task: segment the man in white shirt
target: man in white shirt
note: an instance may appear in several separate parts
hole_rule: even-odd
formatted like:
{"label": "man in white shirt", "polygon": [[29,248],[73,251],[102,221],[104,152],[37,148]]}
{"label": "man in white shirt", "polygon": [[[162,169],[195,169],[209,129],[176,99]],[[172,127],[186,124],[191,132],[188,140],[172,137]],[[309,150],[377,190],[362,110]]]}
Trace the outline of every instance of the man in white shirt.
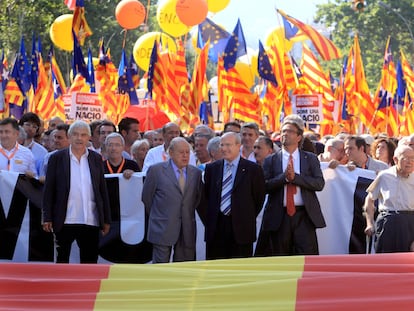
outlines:
{"label": "man in white shirt", "polygon": [[[143,168],[143,172],[147,172],[148,168],[152,165],[158,163],[166,161],[169,159],[168,149],[170,143],[173,138],[180,136],[180,129],[178,125],[172,122],[169,122],[163,126],[162,131],[164,140],[164,144],[150,149],[147,154],[145,158]],[[190,153],[190,160],[189,164],[195,166],[196,166],[196,160],[194,155],[192,151]]]}
{"label": "man in white shirt", "polygon": [[27,148],[17,143],[17,141],[19,134],[19,126],[16,120],[12,118],[4,118],[0,123],[0,170],[12,171],[28,175],[32,177],[37,176],[35,165],[35,161],[32,152]]}
{"label": "man in white shirt", "polygon": [[[376,178],[367,189],[368,194],[365,200],[364,210],[367,222],[365,233],[370,236],[375,234],[375,249],[377,253],[402,252],[406,252],[410,251],[414,240],[414,202],[412,198],[412,192],[414,189],[414,174],[412,173],[414,168],[414,150],[405,145],[399,145],[394,152],[394,158],[395,165],[387,169],[380,172]],[[374,216],[375,208],[374,203],[378,198],[378,210],[379,214],[374,225]]]}
{"label": "man in white shirt", "polygon": [[241,133],[241,138],[242,146],[240,150],[240,155],[244,158],[253,162],[256,162],[256,160],[254,152],[254,144],[256,140],[259,136],[260,135],[259,128],[257,124],[253,122],[249,122],[251,123],[246,123],[242,125],[240,135]]}
{"label": "man in white shirt", "polygon": [[35,113],[29,112],[23,115],[20,120],[19,125],[23,127],[27,135],[23,145],[28,148],[33,154],[35,161],[36,171],[36,175],[39,176],[43,161],[44,157],[48,153],[47,149],[40,144],[35,141],[34,138],[39,131],[41,124],[41,120]]}
{"label": "man in white shirt", "polygon": [[97,152],[87,150],[87,146],[91,135],[89,125],[83,121],[75,121],[70,127],[68,132],[70,147],[58,151],[50,157],[47,170],[42,202],[43,222],[43,229],[47,232],[51,232],[55,234],[57,249],[57,263],[68,263],[72,244],[76,240],[80,250],[80,263],[96,263],[98,258],[99,230],[104,236],[109,232],[110,224],[110,210],[109,201],[105,179],[102,158]]}

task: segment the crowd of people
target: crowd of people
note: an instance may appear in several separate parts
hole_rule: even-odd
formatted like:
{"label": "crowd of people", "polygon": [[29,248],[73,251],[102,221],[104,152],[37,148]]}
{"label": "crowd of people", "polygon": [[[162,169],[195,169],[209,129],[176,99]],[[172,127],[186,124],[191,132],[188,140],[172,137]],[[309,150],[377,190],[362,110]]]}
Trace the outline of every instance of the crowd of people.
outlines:
{"label": "crowd of people", "polygon": [[[146,173],[141,197],[148,217],[147,239],[153,246],[153,263],[196,260],[196,212],[205,226],[206,259],[221,259],[257,256],[300,255],[315,255],[319,253],[316,229],[326,226],[316,192],[321,191],[325,183],[320,162],[327,162],[329,169],[336,169],[338,165],[344,165],[351,171],[357,168],[375,171],[377,177],[368,188],[364,208],[367,236],[375,236],[375,252],[402,252],[414,250],[414,202],[409,194],[414,188],[414,135],[397,139],[381,135],[351,135],[344,133],[319,137],[317,133],[307,130],[301,117],[297,115],[285,116],[279,133],[267,134],[256,123],[227,122],[220,134],[205,125],[196,126],[191,136],[184,136],[178,125],[172,122],[165,124],[162,128],[141,133],[138,120],[126,116],[116,125],[108,120],[99,120],[88,123],[78,120],[69,125],[57,117],[50,119],[46,131],[42,121],[36,114],[28,112],[19,120],[7,118],[0,121],[0,170],[14,171],[44,183],[42,206],[42,225],[44,230],[55,234],[57,262],[68,263],[73,240],[79,245],[81,263],[97,263],[99,236],[107,234],[111,229],[111,203],[104,174],[121,174],[128,180],[136,172]],[[263,219],[259,235],[256,234],[256,218],[263,208]],[[255,251],[252,245],[257,241]]]}

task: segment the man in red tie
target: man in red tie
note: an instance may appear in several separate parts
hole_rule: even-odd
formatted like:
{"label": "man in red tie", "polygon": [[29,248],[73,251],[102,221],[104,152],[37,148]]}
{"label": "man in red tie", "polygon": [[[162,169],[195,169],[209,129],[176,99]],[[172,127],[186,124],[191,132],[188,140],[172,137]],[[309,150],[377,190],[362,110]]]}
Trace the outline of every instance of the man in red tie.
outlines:
{"label": "man in red tie", "polygon": [[263,166],[266,183],[266,190],[269,195],[264,212],[262,226],[256,250],[256,256],[275,255],[310,255],[319,253],[316,232],[316,228],[321,228],[326,226],[317,197],[315,192],[323,189],[325,183],[318,159],[315,154],[301,150],[300,147],[303,139],[304,123],[299,115],[290,115],[284,118],[281,130],[281,137],[282,149],[273,155],[266,158]]}

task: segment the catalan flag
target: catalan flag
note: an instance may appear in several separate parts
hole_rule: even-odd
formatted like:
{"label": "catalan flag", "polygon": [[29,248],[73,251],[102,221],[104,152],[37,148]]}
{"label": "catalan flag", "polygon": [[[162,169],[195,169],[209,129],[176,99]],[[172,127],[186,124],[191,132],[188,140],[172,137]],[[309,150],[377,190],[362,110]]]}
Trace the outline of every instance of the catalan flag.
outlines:
{"label": "catalan flag", "polygon": [[38,67],[39,71],[38,82],[38,87],[36,90],[34,98],[34,106],[35,110],[33,112],[37,113],[40,117],[46,120],[56,115],[59,115],[55,101],[52,80],[49,76],[45,69],[41,56],[38,60]]}
{"label": "catalan flag", "polygon": [[288,15],[281,10],[277,10],[279,14],[283,17],[288,21],[298,28],[311,40],[321,57],[325,60],[330,60],[339,58],[341,55],[340,51],[335,45],[332,41],[325,37],[315,29],[309,25],[305,24],[302,22]]}
{"label": "catalan flag", "polygon": [[348,65],[345,84],[347,89],[347,102],[349,111],[354,115],[358,117],[361,123],[366,127],[370,124],[375,112],[375,108],[372,101],[369,88],[365,76],[358,36],[354,36],[354,43],[351,49],[350,53],[353,57],[348,57]]}
{"label": "catalan flag", "polygon": [[66,94],[66,84],[58,64],[54,55],[53,45],[50,49],[48,56],[48,61],[50,64],[51,70],[54,77],[54,82],[55,98],[56,98],[61,95]]}
{"label": "catalan flag", "polygon": [[218,66],[218,89],[222,91],[219,92],[219,101],[222,101],[223,122],[229,121],[230,117],[230,111],[233,111],[232,118],[248,122],[253,122],[260,123],[260,101],[258,95],[255,93],[251,93],[248,87],[242,79],[241,80],[240,74],[235,67],[228,70],[224,70],[223,61],[219,59]]}
{"label": "catalan flag", "polygon": [[92,35],[92,32],[86,20],[85,14],[84,1],[85,0],[76,0],[76,6],[74,11],[72,24],[72,28],[79,42],[82,47],[86,38]]}
{"label": "catalan flag", "polygon": [[199,110],[199,106],[205,97],[203,93],[203,86],[206,82],[206,73],[207,65],[209,44],[206,44],[197,58],[194,68],[192,80],[190,86],[192,101],[192,105],[190,108],[190,112],[194,115],[198,115]]}
{"label": "catalan flag", "polygon": [[189,80],[186,61],[185,56],[185,49],[183,43],[181,39],[176,39],[177,49],[175,58],[174,75],[178,86],[181,86],[189,82]]}
{"label": "catalan flag", "polygon": [[399,121],[394,101],[394,96],[397,89],[397,75],[390,45],[390,36],[387,40],[384,55],[381,79],[376,92],[375,99],[377,106],[376,117],[373,124],[374,128],[379,132],[387,132],[389,136],[395,136],[398,132]]}

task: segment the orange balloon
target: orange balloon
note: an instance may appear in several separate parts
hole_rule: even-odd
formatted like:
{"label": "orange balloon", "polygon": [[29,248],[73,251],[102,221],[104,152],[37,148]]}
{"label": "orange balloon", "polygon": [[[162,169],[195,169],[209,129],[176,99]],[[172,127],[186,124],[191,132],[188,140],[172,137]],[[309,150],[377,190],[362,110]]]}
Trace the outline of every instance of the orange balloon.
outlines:
{"label": "orange balloon", "polygon": [[120,26],[127,30],[134,29],[141,25],[145,21],[146,12],[145,8],[143,4],[137,0],[123,0],[116,5],[115,15],[117,20]]}
{"label": "orange balloon", "polygon": [[208,8],[206,0],[178,0],[176,6],[176,13],[178,17],[182,23],[188,26],[192,26],[197,25],[204,21],[206,17],[208,12]]}

